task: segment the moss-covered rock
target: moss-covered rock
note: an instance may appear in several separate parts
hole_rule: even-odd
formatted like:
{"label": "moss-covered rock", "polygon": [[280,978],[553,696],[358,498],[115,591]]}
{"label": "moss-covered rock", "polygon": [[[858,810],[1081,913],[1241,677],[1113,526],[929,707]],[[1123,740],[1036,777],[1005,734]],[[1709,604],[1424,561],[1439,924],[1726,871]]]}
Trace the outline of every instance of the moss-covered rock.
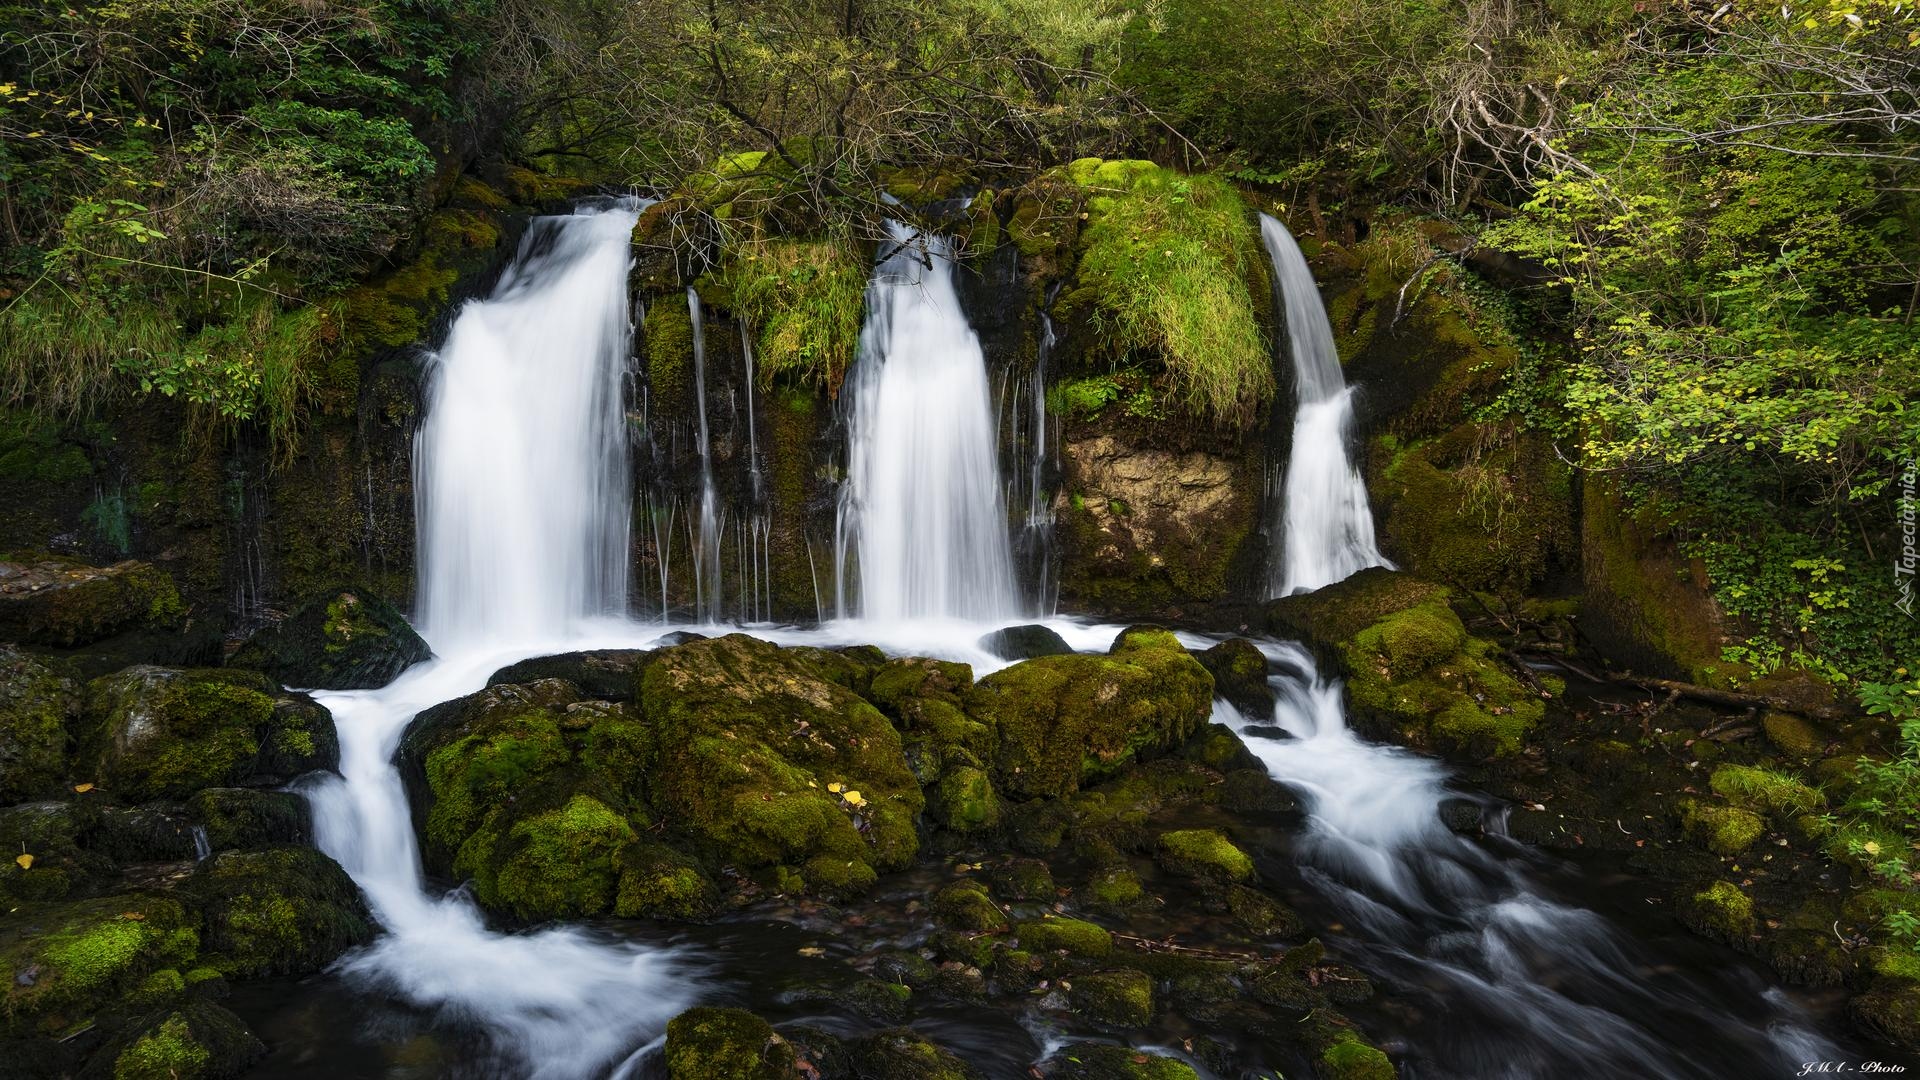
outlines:
{"label": "moss-covered rock", "polygon": [[204,829],[209,846],[215,851],[306,843],[311,839],[311,814],[305,799],[289,792],[238,788],[208,788],[198,792],[187,801],[187,817]]}
{"label": "moss-covered rock", "polygon": [[1216,695],[1227,700],[1249,717],[1259,718],[1271,715],[1275,699],[1268,682],[1269,666],[1265,656],[1254,643],[1243,638],[1230,638],[1198,654],[1197,659],[1213,675]]}
{"label": "moss-covered rock", "polygon": [[808,890],[829,893],[860,892],[881,871],[905,867],[919,848],[915,821],[924,805],[923,793],[908,766],[898,732],[877,709],[846,687],[823,677],[823,657],[735,634],[660,650],[645,664],[639,696],[654,736],[649,759],[649,796],[656,813],[697,847],[742,868],[786,866],[797,868]]}
{"label": "moss-covered rock", "polygon": [[1881,978],[1866,991],[1849,1001],[1849,1014],[1858,1025],[1872,1034],[1908,1051],[1920,1050],[1920,981],[1900,978]]}
{"label": "moss-covered rock", "polygon": [[110,1051],[112,1080],[211,1080],[240,1076],[267,1051],[237,1015],[204,998],[186,999]]}
{"label": "moss-covered rock", "polygon": [[205,918],[201,944],[209,955],[205,962],[228,976],[245,977],[273,974],[303,974],[320,970],[347,949],[372,939],[372,919],[356,885],[338,864],[315,849],[289,846],[257,851],[218,853],[200,864],[188,886]]}
{"label": "moss-covered rock", "polygon": [[1727,881],[1717,881],[1705,888],[1684,896],[1676,908],[1677,915],[1689,928],[1705,936],[1731,943],[1743,943],[1754,933],[1756,925],[1752,899],[1737,886]]}
{"label": "moss-covered rock", "polygon": [[1008,925],[1006,914],[991,898],[985,886],[975,881],[963,881],[945,887],[933,896],[931,906],[935,918],[944,925],[955,929],[971,931],[1003,931]]}
{"label": "moss-covered rock", "polygon": [[1765,821],[1759,815],[1744,809],[1689,800],[1681,805],[1681,821],[1683,829],[1690,838],[1716,854],[1729,856],[1738,854],[1750,848],[1765,833]]}
{"label": "moss-covered rock", "polygon": [[77,685],[31,656],[0,645],[0,804],[11,804],[58,791],[66,772],[70,722],[77,715],[80,698]]}
{"label": "moss-covered rock", "polygon": [[0,1032],[21,1035],[57,1036],[85,1025],[98,1010],[139,989],[153,972],[193,959],[199,944],[190,913],[176,900],[138,892],[63,903],[21,906],[0,927],[0,971],[8,976],[0,995]]}
{"label": "moss-covered rock", "polygon": [[1095,959],[1105,958],[1113,952],[1113,936],[1102,927],[1082,920],[1066,918],[1049,918],[1018,923],[1015,929],[1021,948],[1034,952],[1057,951],[1073,956]]}
{"label": "moss-covered rock", "polygon": [[1154,1015],[1153,980],[1144,972],[1133,970],[1118,970],[1076,976],[1072,979],[1069,999],[1075,1011],[1100,1023],[1127,1028],[1141,1028],[1151,1023]]}
{"label": "moss-covered rock", "polygon": [[1721,659],[1723,616],[1706,592],[1704,569],[1683,558],[1655,521],[1642,521],[1627,505],[1616,484],[1603,477],[1590,477],[1582,485],[1581,564],[1585,587],[1582,632],[1609,655],[1638,670],[1660,675],[1673,675],[1707,685],[1725,685],[1729,666]]}
{"label": "moss-covered rock", "polygon": [[1541,692],[1524,683],[1500,662],[1494,644],[1471,636],[1447,603],[1448,590],[1397,572],[1374,568],[1311,594],[1272,601],[1267,612],[1274,631],[1301,637],[1334,660],[1347,676],[1348,705],[1359,727],[1399,736],[1415,744],[1478,759],[1516,755],[1546,712]]}
{"label": "moss-covered rock", "polygon": [[74,771],[127,799],[184,798],[205,787],[282,784],[307,771],[335,768],[338,761],[337,736],[329,713],[310,699],[285,692],[260,673],[234,670],[184,670],[139,666],[91,682]]}
{"label": "moss-covered rock", "polygon": [[525,684],[547,679],[562,679],[577,687],[583,694],[596,699],[618,702],[631,700],[634,696],[637,671],[648,654],[645,650],[612,649],[586,651],[530,658],[516,662],[495,672],[488,680],[488,685]]}
{"label": "moss-covered rock", "polygon": [[85,645],[132,630],[165,630],[180,626],[187,611],[169,574],[145,562],[130,561],[99,568],[69,559],[45,556],[17,562],[0,562],[0,641],[68,648]]}
{"label": "moss-covered rock", "polygon": [[1044,657],[1022,662],[981,680],[968,700],[967,713],[992,727],[996,738],[991,770],[997,789],[1020,798],[1061,796],[1182,743],[1210,713],[1213,680],[1168,631],[1140,627],[1121,634],[1106,657],[1082,655]]}
{"label": "moss-covered rock", "polygon": [[984,1080],[984,1075],[971,1065],[916,1032],[906,1029],[891,1029],[871,1034],[850,1043],[848,1048],[855,1064],[856,1075],[863,1078],[894,1080]]}
{"label": "moss-covered rock", "polygon": [[696,1007],[683,1012],[668,1022],[664,1054],[669,1080],[786,1080],[794,1075],[794,1049],[764,1020],[750,1012],[735,1008]]}
{"label": "moss-covered rock", "polygon": [[1367,1043],[1357,1034],[1349,1030],[1340,1032],[1322,1048],[1316,1063],[1316,1073],[1324,1080],[1392,1080],[1398,1074],[1385,1053]]}
{"label": "moss-covered rock", "polygon": [[328,690],[372,689],[385,685],[406,668],[431,656],[427,644],[389,603],[364,588],[335,590],[301,605],[289,618],[255,635],[228,661],[234,666],[256,668],[287,685]]}
{"label": "moss-covered rock", "polygon": [[1747,809],[1776,815],[1782,820],[1809,813],[1825,805],[1825,796],[1818,790],[1774,770],[1761,767],[1729,764],[1716,767],[1710,777],[1709,785],[1714,792]]}
{"label": "moss-covered rock", "polygon": [[1145,898],[1145,891],[1138,875],[1126,867],[1114,866],[1096,871],[1076,894],[1088,905],[1105,910],[1123,910],[1138,904]]}
{"label": "moss-covered rock", "polygon": [[960,833],[990,831],[999,825],[1001,817],[1001,806],[989,776],[984,770],[968,765],[957,765],[947,769],[938,782],[929,792],[928,813],[941,827]]}
{"label": "moss-covered rock", "polygon": [[1037,657],[1068,654],[1074,651],[1058,633],[1047,626],[1036,624],[1028,624],[1003,628],[983,636],[978,644],[988,652],[1003,659],[1018,661]]}
{"label": "moss-covered rock", "polygon": [[1185,876],[1227,882],[1241,882],[1253,877],[1254,865],[1249,856],[1215,829],[1192,829],[1167,832],[1159,836],[1158,858],[1162,866],[1172,872]]}
{"label": "moss-covered rock", "polygon": [[1047,1076],[1056,1080],[1199,1080],[1199,1075],[1192,1067],[1177,1059],[1112,1044],[1072,1043],[1060,1049],[1049,1059]]}

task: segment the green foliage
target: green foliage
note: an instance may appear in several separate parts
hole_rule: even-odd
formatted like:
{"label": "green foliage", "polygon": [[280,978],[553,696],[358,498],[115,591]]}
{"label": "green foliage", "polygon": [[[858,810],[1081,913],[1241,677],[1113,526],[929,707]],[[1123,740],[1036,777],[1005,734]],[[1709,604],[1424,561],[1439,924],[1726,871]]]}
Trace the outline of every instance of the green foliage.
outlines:
{"label": "green foliage", "polygon": [[1067,165],[1064,175],[1086,193],[1086,221],[1079,235],[1076,300],[1092,307],[1117,359],[1154,360],[1164,367],[1173,397],[1191,414],[1231,422],[1244,420],[1269,401],[1274,391],[1271,354],[1249,294],[1249,280],[1264,282],[1261,250],[1248,207],[1233,187],[1214,175],[1183,175],[1143,161],[1105,161],[1089,158]]}
{"label": "green foliage", "polygon": [[1920,840],[1920,679],[1888,683],[1863,683],[1858,690],[1861,703],[1871,715],[1884,717],[1895,725],[1897,741],[1894,753],[1888,759],[1860,758],[1846,800],[1836,813],[1825,816],[1832,831],[1829,847],[1834,855],[1857,866],[1879,880],[1910,887],[1919,883],[1911,863],[1915,842]]}
{"label": "green foliage", "polygon": [[855,351],[859,336],[868,272],[852,245],[844,240],[800,240],[778,239],[750,243],[731,253],[722,281],[731,292],[734,308],[759,330],[755,361],[761,384],[770,387],[778,381],[825,388],[836,393]]}

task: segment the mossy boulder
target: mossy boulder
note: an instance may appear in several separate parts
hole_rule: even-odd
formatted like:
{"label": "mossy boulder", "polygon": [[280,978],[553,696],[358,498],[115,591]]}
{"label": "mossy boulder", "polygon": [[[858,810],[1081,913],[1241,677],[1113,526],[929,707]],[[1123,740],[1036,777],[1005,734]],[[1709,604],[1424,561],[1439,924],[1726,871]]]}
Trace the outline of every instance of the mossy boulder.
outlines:
{"label": "mossy boulder", "polygon": [[221,669],[175,669],[139,666],[91,682],[73,772],[103,785],[119,797],[135,801],[159,798],[182,799],[205,787],[280,785],[310,770],[335,768],[339,759],[337,737],[329,712],[305,696],[287,693],[260,673]]}
{"label": "mossy boulder", "polygon": [[169,574],[145,562],[129,561],[101,568],[54,556],[42,556],[16,562],[0,562],[0,642],[73,648],[133,630],[165,630],[182,625],[187,610]]}
{"label": "mossy boulder", "polygon": [[577,687],[584,694],[593,698],[615,702],[632,700],[635,690],[635,677],[640,665],[648,654],[646,650],[611,649],[586,651],[530,658],[516,662],[495,672],[488,680],[488,685],[523,684],[545,679],[563,679]]}
{"label": "mossy boulder", "polygon": [[1754,812],[1740,808],[1689,800],[1681,804],[1680,813],[1682,827],[1687,836],[1716,854],[1728,856],[1737,855],[1753,846],[1765,832],[1765,820]]}
{"label": "mossy boulder", "polygon": [[1716,881],[1705,888],[1684,896],[1676,907],[1676,913],[1682,922],[1697,933],[1728,943],[1744,943],[1756,930],[1754,905],[1752,899],[1737,886],[1727,881]]}
{"label": "mossy boulder", "polygon": [[343,869],[329,857],[312,848],[288,846],[258,851],[222,852],[200,863],[187,886],[203,915],[202,945],[209,965],[231,977],[304,974],[320,970],[343,952],[373,938],[373,922],[359,890]]}
{"label": "mossy boulder", "polygon": [[1218,831],[1211,829],[1192,829],[1167,832],[1159,836],[1158,858],[1162,866],[1174,873],[1184,876],[1224,882],[1243,882],[1253,877],[1254,866],[1250,857]]}
{"label": "mossy boulder", "polygon": [[255,635],[229,661],[233,666],[259,669],[286,685],[327,690],[371,689],[384,686],[405,669],[430,657],[430,649],[396,609],[368,589],[338,589],[301,605],[289,618]]}
{"label": "mossy boulder", "polygon": [[954,929],[970,931],[1003,931],[1008,925],[1006,914],[992,899],[984,885],[973,881],[961,881],[942,889],[934,895],[930,905],[935,918],[943,925]]}
{"label": "mossy boulder", "polygon": [[1729,764],[1716,767],[1710,776],[1709,785],[1713,791],[1740,806],[1753,811],[1772,814],[1784,821],[1826,806],[1826,799],[1822,792],[1775,770],[1754,766]]}
{"label": "mossy boulder", "polygon": [[1210,713],[1213,679],[1185,650],[1171,632],[1156,628],[1134,628],[1122,633],[1106,656],[1077,655],[1044,657],[1026,661],[982,679],[968,699],[967,713],[992,727],[996,743],[990,769],[996,788],[1017,798],[1058,797],[1177,746],[1192,734]]}
{"label": "mossy boulder", "polygon": [[524,684],[500,684],[425,711],[403,737],[398,758],[410,792],[428,867],[468,878],[480,903],[528,920],[610,914],[687,918],[705,915],[716,898],[711,883],[695,862],[653,839],[648,775],[655,737],[633,704],[586,699],[579,687],[562,679],[540,679]]}
{"label": "mossy boulder", "polygon": [[1001,804],[988,774],[982,769],[969,765],[962,764],[949,767],[928,793],[927,811],[929,816],[942,827],[954,832],[964,833],[992,831],[1001,822]]}
{"label": "mossy boulder", "polygon": [[1276,632],[1300,637],[1347,676],[1348,705],[1358,728],[1474,759],[1515,755],[1546,712],[1542,694],[1503,665],[1493,643],[1470,636],[1448,603],[1447,589],[1398,572],[1373,568],[1311,594],[1274,600],[1268,607],[1269,626]]}
{"label": "mossy boulder", "polygon": [[906,760],[899,733],[881,712],[846,686],[832,680],[829,659],[852,665],[851,658],[814,650],[786,649],[736,633],[658,650],[641,673],[639,699],[653,734],[648,773],[650,802],[656,813],[696,849],[744,868],[793,867],[809,891],[837,894],[861,891],[882,871],[905,868],[918,850],[916,819],[925,805],[922,791]]}
{"label": "mossy boulder", "polygon": [[110,1055],[112,1080],[220,1080],[241,1075],[268,1050],[234,1013],[204,998],[188,998],[105,1051],[98,1060],[104,1062]]}
{"label": "mossy boulder", "polygon": [[1177,1059],[1112,1044],[1072,1043],[1060,1049],[1048,1061],[1049,1070],[1046,1075],[1054,1080],[1199,1080],[1199,1075],[1192,1067]]}
{"label": "mossy boulder", "polygon": [[308,843],[311,838],[311,812],[305,799],[291,792],[238,788],[208,788],[195,793],[186,803],[187,818],[204,830],[210,848],[215,851]]}
{"label": "mossy boulder", "polygon": [[1112,934],[1098,925],[1078,919],[1062,918],[1049,918],[1022,922],[1015,927],[1020,947],[1033,952],[1063,952],[1072,956],[1100,960],[1113,952]]}
{"label": "mossy boulder", "polygon": [[890,1029],[873,1033],[851,1042],[847,1047],[854,1063],[856,1075],[863,1080],[977,1080],[984,1080],[984,1073],[920,1034],[908,1029]]}
{"label": "mossy boulder", "polygon": [[57,791],[66,773],[69,724],[77,716],[80,699],[78,686],[32,656],[0,645],[0,804],[16,803]]}
{"label": "mossy boulder", "polygon": [[795,1075],[795,1051],[765,1020],[746,1010],[734,1008],[698,1007],[683,1012],[668,1022],[664,1053],[669,1080],[785,1080]]}
{"label": "mossy boulder", "polygon": [[1199,653],[1196,658],[1213,676],[1216,696],[1224,698],[1250,718],[1262,718],[1271,715],[1275,701],[1274,694],[1268,683],[1269,665],[1266,657],[1253,642],[1243,638],[1230,638]]}
{"label": "mossy boulder", "polygon": [[0,1032],[20,1036],[57,1036],[85,1025],[96,1012],[139,988],[152,973],[194,959],[199,944],[190,913],[178,901],[152,894],[132,893],[62,903],[20,906],[0,928],[0,971],[7,979],[0,991]]}
{"label": "mossy boulder", "polygon": [[1324,1080],[1394,1080],[1398,1073],[1385,1053],[1369,1044],[1353,1031],[1341,1031],[1323,1046],[1315,1064],[1317,1075]]}
{"label": "mossy boulder", "polygon": [[1100,1023],[1125,1028],[1141,1028],[1151,1024],[1154,1014],[1153,980],[1144,972],[1133,970],[1118,970],[1075,976],[1071,981],[1069,999],[1075,1011]]}
{"label": "mossy boulder", "polygon": [[1856,1024],[1871,1034],[1907,1051],[1920,1050],[1920,981],[1902,978],[1882,978],[1875,981],[1866,992],[1855,997],[1849,1003],[1849,1014]]}

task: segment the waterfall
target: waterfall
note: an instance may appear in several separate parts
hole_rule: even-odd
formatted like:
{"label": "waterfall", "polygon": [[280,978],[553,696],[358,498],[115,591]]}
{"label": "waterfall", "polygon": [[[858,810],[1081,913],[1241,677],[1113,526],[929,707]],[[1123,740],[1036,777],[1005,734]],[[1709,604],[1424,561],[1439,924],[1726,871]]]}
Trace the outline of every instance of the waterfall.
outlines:
{"label": "waterfall", "polygon": [[743,315],[739,320],[739,328],[743,358],[745,383],[743,391],[746,403],[748,438],[748,462],[751,492],[754,503],[759,505],[763,492],[763,478],[758,455],[754,408],[755,379],[752,336],[748,320]]}
{"label": "waterfall", "polygon": [[686,292],[689,308],[698,418],[699,455],[701,466],[701,494],[697,532],[692,546],[695,553],[695,585],[697,596],[697,616],[701,622],[718,622],[723,619],[722,606],[723,593],[721,544],[724,525],[719,509],[712,468],[712,447],[706,394],[704,318],[701,302],[695,289],[688,285]]}
{"label": "waterfall", "polygon": [[464,306],[439,351],[429,358],[424,422],[416,437],[415,471],[419,546],[418,621],[424,636],[441,650],[497,641],[503,631],[534,639],[560,636],[580,617],[622,609],[627,595],[629,484],[623,387],[630,329],[625,278],[627,210],[536,219],[490,299]]}
{"label": "waterfall", "polygon": [[[1019,612],[998,462],[994,415],[982,348],[959,305],[950,242],[894,223],[866,294],[867,316],[845,398],[851,401],[848,474],[839,512],[839,615],[886,621],[920,618],[1002,619]],[[848,588],[850,575],[857,579],[857,607]]]}
{"label": "waterfall", "polygon": [[[1419,1073],[1528,1080],[1573,1076],[1695,1077],[1797,1073],[1802,1062],[1846,1057],[1805,1025],[1804,1014],[1738,980],[1711,986],[1647,955],[1597,913],[1552,899],[1520,866],[1447,829],[1439,816],[1449,777],[1439,762],[1403,749],[1367,744],[1347,729],[1340,682],[1321,677],[1308,650],[1294,644],[1272,644],[1263,648],[1279,672],[1269,680],[1277,701],[1272,717],[1255,722],[1224,701],[1216,701],[1214,720],[1234,729],[1273,777],[1298,792],[1310,821],[1294,853],[1304,877],[1354,932],[1346,941],[1362,963],[1411,995],[1404,1008],[1432,1018],[1417,1040]],[[1699,1045],[1702,1030],[1723,1033],[1707,1050]],[[1739,1047],[1742,1060],[1723,1060],[1729,1046]]]}
{"label": "waterfall", "polygon": [[317,844],[352,875],[386,933],[339,964],[342,976],[484,1032],[503,1058],[496,1072],[558,1080],[602,1073],[659,1031],[692,993],[669,953],[564,927],[511,935],[488,931],[483,915],[463,892],[435,896],[426,889],[405,788],[391,761],[402,734],[418,710],[481,688],[498,666],[527,655],[591,646],[592,619],[624,606],[629,497],[621,387],[630,341],[626,280],[636,204],[626,202],[533,222],[513,264],[488,299],[461,308],[431,368],[428,412],[417,443],[421,626],[437,655],[380,690],[314,694],[332,712],[340,737],[340,772],[309,787]]}
{"label": "waterfall", "polygon": [[1290,455],[1280,500],[1271,500],[1273,545],[1283,556],[1269,561],[1268,592],[1273,596],[1312,591],[1371,566],[1392,566],[1376,548],[1372,515],[1363,478],[1347,452],[1353,422],[1352,391],[1345,382],[1328,318],[1306,260],[1291,234],[1277,219],[1261,214],[1262,237],[1272,263],[1277,298],[1283,306],[1298,395]]}
{"label": "waterfall", "polygon": [[1054,574],[1054,514],[1046,483],[1046,468],[1050,453],[1046,397],[1047,366],[1056,338],[1051,318],[1044,310],[1039,317],[1040,325],[1033,370],[1024,387],[1017,387],[1012,396],[1012,415],[1010,420],[1015,433],[1014,442],[1024,447],[1026,458],[1013,483],[1015,504],[1024,506],[1014,545],[1016,564],[1029,586],[1033,612],[1041,618],[1051,617],[1056,611],[1058,583]]}

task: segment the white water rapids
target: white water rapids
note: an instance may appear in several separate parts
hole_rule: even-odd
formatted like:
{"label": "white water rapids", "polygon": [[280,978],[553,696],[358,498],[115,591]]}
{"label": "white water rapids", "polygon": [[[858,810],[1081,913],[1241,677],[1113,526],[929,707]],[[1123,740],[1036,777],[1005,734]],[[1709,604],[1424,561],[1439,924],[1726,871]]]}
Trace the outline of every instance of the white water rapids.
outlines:
{"label": "white water rapids", "polygon": [[1281,557],[1270,560],[1268,596],[1281,596],[1318,589],[1372,566],[1392,566],[1378,551],[1366,485],[1347,450],[1353,422],[1352,388],[1347,387],[1326,311],[1307,262],[1294,238],[1279,221],[1262,213],[1261,225],[1285,318],[1296,385],[1297,402],[1290,454],[1279,499],[1273,501],[1272,532]]}
{"label": "white water rapids", "polygon": [[310,789],[317,841],[362,887],[385,934],[341,963],[343,975],[485,1032],[497,1047],[503,1074],[567,1079],[601,1071],[656,1035],[670,1016],[689,1003],[692,988],[669,952],[607,941],[575,927],[509,935],[492,931],[464,893],[435,896],[426,890],[405,791],[391,758],[410,719],[424,708],[479,689],[499,666],[528,655],[589,647],[593,617],[620,609],[625,602],[628,482],[620,386],[630,335],[626,282],[633,204],[536,220],[491,298],[462,308],[431,367],[427,414],[417,441],[421,629],[438,654],[381,690],[315,694],[333,712],[341,745],[341,774]]}
{"label": "white water rapids", "polygon": [[[318,843],[361,885],[385,933],[339,964],[344,978],[485,1034],[495,1048],[491,1063],[462,1071],[559,1079],[629,1072],[631,1062],[699,991],[688,956],[571,927],[497,933],[463,892],[438,895],[426,888],[405,790],[391,759],[406,726],[420,710],[481,688],[496,669],[530,655],[647,644],[667,628],[622,619],[630,494],[620,390],[631,335],[625,283],[634,206],[619,204],[536,221],[492,297],[463,307],[432,365],[427,415],[417,443],[422,628],[437,655],[381,690],[317,694],[339,727],[342,774],[310,787]],[[1322,678],[1299,646],[1267,644],[1279,706],[1267,725],[1216,702],[1215,719],[1237,729],[1275,778],[1300,792],[1309,818],[1298,851],[1303,875],[1350,927],[1334,944],[1394,984],[1392,992],[1463,1018],[1406,1056],[1431,1065],[1424,1077],[1713,1076],[1724,1062],[1701,1062],[1658,1018],[1744,1033],[1754,1045],[1753,1069],[1841,1056],[1778,1005],[1755,994],[1752,1016],[1732,1018],[1675,979],[1646,979],[1634,946],[1597,914],[1550,900],[1512,860],[1449,832],[1439,820],[1447,773],[1431,759],[1358,740],[1346,727],[1339,683]],[[896,228],[896,245],[876,273],[855,381],[844,541],[858,567],[859,603],[841,597],[846,619],[811,630],[756,627],[755,634],[783,643],[862,644],[971,662],[980,674],[1004,665],[976,643],[1019,611],[981,347],[960,311],[946,245]],[[1289,588],[1379,563],[1365,499],[1288,481],[1289,559],[1306,567]],[[1076,650],[1104,650],[1119,628],[1049,619]],[[1358,482],[1339,439],[1314,438],[1339,451],[1338,486]],[[1309,426],[1308,380],[1302,377],[1301,426]],[[1337,517],[1338,527],[1292,527]]]}

